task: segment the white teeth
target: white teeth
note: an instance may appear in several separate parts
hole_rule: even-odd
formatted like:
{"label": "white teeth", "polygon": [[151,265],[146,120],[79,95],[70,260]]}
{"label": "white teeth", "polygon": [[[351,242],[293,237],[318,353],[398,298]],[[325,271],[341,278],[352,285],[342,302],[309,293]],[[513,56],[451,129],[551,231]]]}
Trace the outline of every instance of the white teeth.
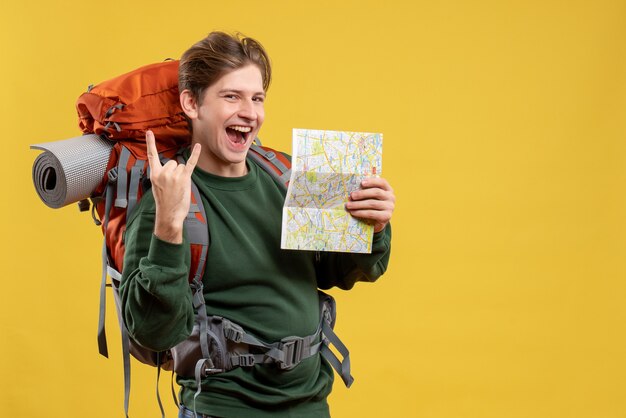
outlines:
{"label": "white teeth", "polygon": [[241,126],[230,126],[229,129],[232,129],[240,132],[247,133],[251,131],[252,129],[251,127]]}

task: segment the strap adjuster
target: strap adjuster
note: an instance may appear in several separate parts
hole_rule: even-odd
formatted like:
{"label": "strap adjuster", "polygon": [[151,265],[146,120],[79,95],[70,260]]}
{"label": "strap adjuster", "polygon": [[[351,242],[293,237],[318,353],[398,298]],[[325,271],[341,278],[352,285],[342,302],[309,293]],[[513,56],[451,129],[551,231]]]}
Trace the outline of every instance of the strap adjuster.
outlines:
{"label": "strap adjuster", "polygon": [[114,167],[107,172],[108,182],[110,183],[116,183],[118,178],[118,167]]}
{"label": "strap adjuster", "polygon": [[242,329],[238,329],[234,327],[231,324],[231,326],[224,330],[226,338],[236,343],[237,343],[241,342],[243,337],[244,333]]}
{"label": "strap adjuster", "polygon": [[253,354],[242,354],[237,356],[239,366],[244,367],[250,367],[254,365],[255,363],[255,359]]}
{"label": "strap adjuster", "polygon": [[200,281],[199,283],[193,283],[189,285],[192,289],[192,302],[195,309],[200,309],[204,304],[203,285]]}
{"label": "strap adjuster", "polygon": [[284,354],[284,360],[278,362],[282,370],[289,369],[294,367],[301,362],[303,355],[303,348],[304,342],[303,338],[299,337],[287,337],[282,339],[280,343],[279,348]]}

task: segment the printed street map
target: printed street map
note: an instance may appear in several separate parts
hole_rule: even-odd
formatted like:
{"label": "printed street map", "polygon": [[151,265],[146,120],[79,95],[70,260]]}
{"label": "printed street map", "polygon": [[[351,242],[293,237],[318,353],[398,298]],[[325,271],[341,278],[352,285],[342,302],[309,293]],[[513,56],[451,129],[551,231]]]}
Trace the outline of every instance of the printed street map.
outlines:
{"label": "printed street map", "polygon": [[348,199],[349,193],[360,188],[361,181],[366,177],[382,175],[382,134],[316,130],[294,129],[293,138],[292,173],[283,212],[282,237],[281,248],[288,249],[365,253],[371,253],[373,226],[354,218],[347,213],[344,206]]}

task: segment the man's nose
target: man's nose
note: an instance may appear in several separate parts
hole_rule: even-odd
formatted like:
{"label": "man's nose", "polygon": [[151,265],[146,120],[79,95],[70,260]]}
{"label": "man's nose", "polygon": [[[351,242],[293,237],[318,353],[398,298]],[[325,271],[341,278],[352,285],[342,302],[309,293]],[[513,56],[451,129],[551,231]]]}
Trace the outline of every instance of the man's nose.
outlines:
{"label": "man's nose", "polygon": [[257,114],[254,107],[254,103],[250,100],[241,100],[240,105],[239,111],[238,113],[240,117],[250,120],[256,120],[257,116]]}

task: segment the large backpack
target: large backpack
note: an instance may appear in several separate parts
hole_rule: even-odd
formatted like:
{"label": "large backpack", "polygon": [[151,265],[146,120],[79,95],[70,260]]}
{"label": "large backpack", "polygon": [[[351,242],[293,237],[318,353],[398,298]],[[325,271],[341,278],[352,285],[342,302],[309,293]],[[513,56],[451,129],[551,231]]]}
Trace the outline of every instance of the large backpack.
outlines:
{"label": "large backpack", "polygon": [[[352,382],[348,351],[332,331],[335,318],[334,299],[320,291],[320,310],[322,317],[318,331],[311,336],[278,344],[268,344],[247,333],[237,325],[224,318],[207,317],[202,294],[202,280],[210,242],[205,213],[197,187],[192,183],[191,209],[185,221],[185,229],[191,248],[191,264],[189,281],[194,293],[194,304],[198,314],[192,336],[175,349],[160,353],[154,352],[142,346],[130,338],[123,322],[118,290],[124,263],[126,222],[143,195],[150,187],[145,135],[148,128],[154,132],[160,157],[164,160],[175,158],[182,159],[180,151],[189,145],[190,139],[187,123],[178,100],[178,61],[168,61],[145,66],[89,88],[78,100],[76,105],[81,130],[86,134],[94,133],[115,142],[103,180],[91,196],[93,220],[101,226],[104,236],[102,251],[102,270],[98,332],[98,345],[101,355],[108,357],[105,327],[106,286],[112,287],[122,336],[125,389],[124,407],[127,417],[130,389],[130,355],[147,364],[186,375],[195,376],[198,381],[208,374],[238,366],[250,366],[256,363],[277,362],[283,368],[291,368],[308,356],[321,352],[338,372],[348,387]],[[250,149],[248,157],[272,176],[280,187],[287,188],[290,176],[290,159],[284,154],[260,145],[257,139]],[[231,345],[244,343],[253,346],[258,354],[227,355],[226,351]],[[218,336],[209,349],[205,335],[208,329]],[[331,344],[342,354],[344,360],[339,360],[329,348]],[[186,358],[197,358],[201,360],[190,363]],[[163,409],[157,391],[157,397],[163,415]],[[111,285],[107,284],[107,274],[111,279]],[[314,343],[321,338],[322,344]]]}

